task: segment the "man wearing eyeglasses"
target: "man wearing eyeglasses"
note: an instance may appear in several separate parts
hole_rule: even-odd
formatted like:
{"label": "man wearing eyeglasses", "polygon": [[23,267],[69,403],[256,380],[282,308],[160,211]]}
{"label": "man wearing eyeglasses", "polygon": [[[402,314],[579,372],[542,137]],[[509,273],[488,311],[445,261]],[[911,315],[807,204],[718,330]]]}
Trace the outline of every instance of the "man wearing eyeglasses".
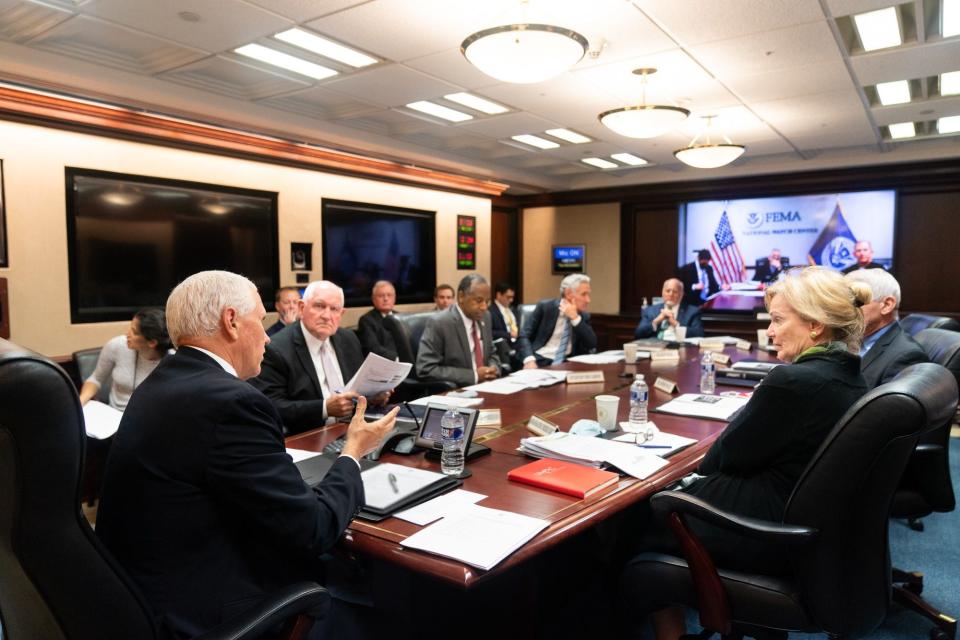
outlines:
{"label": "man wearing eyeglasses", "polygon": [[[344,309],[344,294],[340,287],[330,281],[316,281],[307,286],[300,304],[300,321],[288,326],[274,336],[267,347],[259,376],[249,381],[272,401],[283,420],[285,435],[300,433],[352,415],[357,396],[356,392],[343,390],[345,383],[351,379],[363,362],[362,348],[358,338],[352,330],[339,328]],[[383,406],[391,394],[385,392],[369,400],[372,405]]]}

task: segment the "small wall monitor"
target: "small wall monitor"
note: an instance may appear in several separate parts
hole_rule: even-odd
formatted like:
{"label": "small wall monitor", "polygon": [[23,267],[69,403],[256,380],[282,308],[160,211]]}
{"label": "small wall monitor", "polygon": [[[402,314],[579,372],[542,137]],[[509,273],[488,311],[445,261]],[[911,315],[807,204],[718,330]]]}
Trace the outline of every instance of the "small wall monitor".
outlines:
{"label": "small wall monitor", "polygon": [[581,273],[585,272],[585,245],[553,245],[551,258],[552,262],[552,273],[556,275],[562,275],[574,273]]}

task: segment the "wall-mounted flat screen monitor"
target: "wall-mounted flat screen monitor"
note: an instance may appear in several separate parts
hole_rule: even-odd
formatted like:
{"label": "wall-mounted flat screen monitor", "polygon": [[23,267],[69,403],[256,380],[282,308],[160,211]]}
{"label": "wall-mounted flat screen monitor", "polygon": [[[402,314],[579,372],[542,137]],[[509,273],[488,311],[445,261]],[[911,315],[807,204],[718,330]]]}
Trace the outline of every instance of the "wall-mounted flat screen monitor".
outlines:
{"label": "wall-mounted flat screen monitor", "polygon": [[346,307],[370,306],[372,285],[379,280],[387,280],[395,285],[398,305],[432,301],[436,278],[435,212],[379,205],[324,199],[322,210],[322,262],[324,278],[344,288]]}
{"label": "wall-mounted flat screen monitor", "polygon": [[873,261],[890,270],[894,262],[894,244],[896,191],[882,190],[794,196],[691,202],[680,205],[678,266],[695,261],[699,250],[708,250],[717,281],[731,283],[754,280],[759,268],[776,251],[793,266],[816,264],[840,271],[857,262],[857,245],[870,246]]}
{"label": "wall-mounted flat screen monitor", "polygon": [[553,245],[551,257],[551,270],[554,275],[577,273],[583,273],[585,270],[585,245]]}
{"label": "wall-mounted flat screen monitor", "polygon": [[256,284],[266,306],[272,307],[274,289],[278,288],[277,193],[74,168],[66,168],[68,252],[72,323],[129,320],[139,308],[164,305],[171,290],[190,274],[205,270],[227,270],[244,275]]}

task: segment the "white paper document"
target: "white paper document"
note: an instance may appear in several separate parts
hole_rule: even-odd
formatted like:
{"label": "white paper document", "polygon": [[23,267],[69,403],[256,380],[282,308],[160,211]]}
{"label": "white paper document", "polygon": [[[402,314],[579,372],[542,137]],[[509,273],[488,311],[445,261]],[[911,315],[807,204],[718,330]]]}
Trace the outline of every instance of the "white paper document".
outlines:
{"label": "white paper document", "polygon": [[593,354],[586,354],[575,356],[568,358],[569,361],[590,364],[614,364],[625,360],[624,350],[611,350]]}
{"label": "white paper document", "polygon": [[487,497],[487,496],[473,492],[458,489],[422,503],[406,510],[395,513],[394,516],[412,523],[423,526],[442,518],[452,515],[471,505]]}
{"label": "white paper document", "polygon": [[431,395],[408,402],[412,405],[426,406],[428,404],[434,404],[462,408],[476,408],[481,406],[484,402],[484,398],[465,398],[449,396]]}
{"label": "white paper document", "polygon": [[444,478],[442,474],[431,471],[389,463],[382,463],[361,473],[365,496],[365,505],[373,509],[383,510],[440,480]]}
{"label": "white paper document", "polygon": [[640,479],[644,479],[666,465],[667,461],[659,457],[653,452],[637,447],[635,443],[627,443],[587,436],[582,436],[565,432],[560,432],[547,436],[532,437],[522,439],[520,450],[534,457],[546,457],[599,467],[605,463],[613,465],[625,473]]}
{"label": "white paper document", "polygon": [[90,400],[83,408],[86,433],[91,438],[102,440],[110,437],[117,432],[122,416],[122,412],[96,400]]}
{"label": "white paper document", "polygon": [[321,452],[287,448],[285,452],[292,457],[294,463],[317,456],[321,455]]}
{"label": "white paper document", "polygon": [[628,433],[612,438],[616,442],[623,442],[637,446],[652,454],[663,457],[671,454],[679,450],[696,443],[695,439],[664,432],[659,430],[652,439],[644,441],[641,437],[638,445],[638,434],[632,433]]}
{"label": "white paper document", "polygon": [[696,394],[684,394],[656,408],[657,411],[692,417],[698,417],[724,421],[729,421],[733,414],[745,405],[750,399],[738,397]]}
{"label": "white paper document", "polygon": [[491,569],[549,525],[549,521],[504,511],[473,505],[469,506],[425,528],[401,542],[402,546],[421,550],[457,560],[484,570]]}
{"label": "white paper document", "polygon": [[412,367],[412,363],[407,363],[392,361],[370,352],[356,373],[346,385],[343,391],[355,391],[362,396],[371,397],[388,390],[392,390],[406,378]]}
{"label": "white paper document", "polygon": [[685,338],[684,343],[689,344],[698,345],[702,342],[713,343],[722,343],[725,345],[736,345],[738,338],[731,336],[709,336],[707,337],[701,337]]}
{"label": "white paper document", "polygon": [[522,369],[510,374],[509,379],[522,381],[529,388],[535,388],[553,385],[562,382],[566,380],[567,371],[559,370],[535,369]]}
{"label": "white paper document", "polygon": [[507,395],[519,392],[529,388],[524,382],[507,377],[485,382],[465,387],[465,389],[486,393]]}

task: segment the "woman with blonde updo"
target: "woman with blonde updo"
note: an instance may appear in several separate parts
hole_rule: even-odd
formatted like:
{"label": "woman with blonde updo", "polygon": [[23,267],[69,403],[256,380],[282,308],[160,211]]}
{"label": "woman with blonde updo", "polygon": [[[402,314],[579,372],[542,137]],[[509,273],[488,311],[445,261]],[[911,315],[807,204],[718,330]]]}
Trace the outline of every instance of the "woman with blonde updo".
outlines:
{"label": "woman with blonde updo", "polygon": [[[799,477],[823,441],[847,410],[867,391],[857,354],[865,325],[860,307],[871,300],[870,287],[844,279],[839,273],[819,266],[789,270],[765,292],[765,302],[771,318],[767,333],[779,359],[789,364],[777,367],[757,386],[750,400],[711,447],[698,468],[699,476],[685,490],[718,508],[739,515],[781,522],[787,501]],[[788,551],[775,544],[746,538],[690,518],[687,522],[710,551],[719,568],[778,574],[788,569]],[[658,639],[683,634],[682,610],[674,608],[657,611],[653,618]],[[649,532],[653,547],[674,545],[668,533],[657,529]]]}

